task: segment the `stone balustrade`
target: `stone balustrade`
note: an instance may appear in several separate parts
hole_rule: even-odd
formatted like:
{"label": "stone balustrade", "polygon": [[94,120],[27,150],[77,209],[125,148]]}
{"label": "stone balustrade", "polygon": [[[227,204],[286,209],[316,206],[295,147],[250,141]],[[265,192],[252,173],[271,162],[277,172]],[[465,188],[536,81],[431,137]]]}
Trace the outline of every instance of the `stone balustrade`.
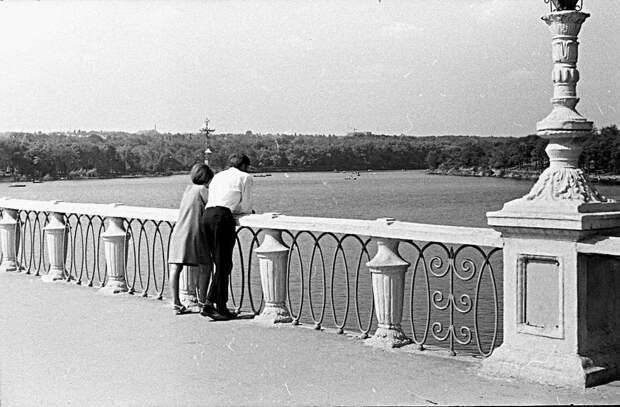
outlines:
{"label": "stone balustrade", "polygon": [[[235,266],[231,279],[231,300],[237,311],[255,313],[258,321],[270,324],[292,322],[359,336],[372,346],[393,347],[411,346],[419,351],[445,349],[451,354],[462,353],[490,356],[501,342],[512,344],[522,334],[558,336],[573,322],[567,321],[557,327],[538,328],[537,324],[564,317],[561,299],[536,297],[536,291],[548,290],[545,270],[557,268],[561,261],[541,254],[525,256],[516,281],[504,282],[503,270],[514,254],[505,252],[505,241],[512,238],[492,229],[447,226],[402,222],[387,218],[374,220],[316,218],[267,213],[239,217]],[[166,289],[168,244],[178,210],[111,205],[0,199],[0,223],[1,271],[37,274],[47,281],[73,282],[95,287],[105,294],[138,294],[162,299]],[[591,286],[607,280],[606,293],[617,284],[613,270],[620,267],[620,237],[589,233],[574,246],[581,266],[605,275],[605,279],[589,278]],[[594,318],[598,330],[590,338],[589,350],[597,344],[613,349],[618,345],[602,332],[617,333],[620,325],[614,319]],[[181,290],[187,303],[195,306],[195,281],[197,271],[189,268],[181,279]],[[502,304],[502,282],[510,288],[519,281],[521,290],[514,309]],[[585,301],[592,310],[615,310],[616,302],[594,301],[589,293]],[[531,239],[532,247],[545,248],[554,246],[539,233]],[[530,280],[543,284],[532,292],[524,287]],[[503,346],[499,357],[505,361],[510,347]],[[489,214],[495,223],[502,225],[502,216]],[[513,296],[512,289],[504,287],[504,295]],[[539,270],[543,280],[533,278]],[[493,362],[482,370],[492,371]],[[514,328],[512,317],[520,320]],[[577,291],[573,296],[579,304],[579,295]],[[561,360],[553,360],[556,369]],[[561,309],[553,308],[559,300]]]}
{"label": "stone balustrade", "polygon": [[[497,344],[499,302],[493,271],[489,267],[489,253],[479,248],[486,247],[495,252],[503,245],[500,234],[490,229],[418,224],[387,219],[369,220],[314,218],[267,213],[239,217],[237,256],[232,277],[231,298],[237,311],[248,310],[259,315],[256,319],[270,324],[286,322],[309,323],[318,329],[333,327],[339,333],[358,331],[363,338],[369,338],[374,324],[379,327],[368,343],[380,346],[397,347],[413,342],[421,349],[445,341],[454,355],[454,343],[464,343],[476,354],[474,342],[478,343],[479,352],[488,355]],[[168,240],[177,216],[177,210],[128,206],[119,204],[86,204],[8,199],[0,199],[4,214],[0,224],[12,225],[13,237],[1,238],[6,247],[6,264],[19,264],[22,272],[40,274],[45,281],[71,281],[99,288],[102,293],[115,294],[126,292],[162,298],[166,292]],[[474,247],[478,258],[475,274],[478,280],[488,280],[491,326],[485,330],[492,332],[484,346],[474,339],[476,321],[470,321],[470,327],[455,327],[455,321],[430,315],[436,311],[458,312],[458,300],[470,302],[465,314],[473,314],[473,293],[456,295],[453,288],[441,283],[431,293],[431,280],[453,278],[460,274],[455,260],[460,256],[452,246],[466,250]],[[189,268],[182,273],[180,288],[183,301],[191,307],[197,304],[195,291],[197,270]],[[393,260],[400,257],[399,246],[411,261],[401,260],[395,268]],[[406,306],[410,329],[400,327]],[[19,231],[23,232],[18,244],[10,245]],[[259,274],[252,272],[252,266],[259,268]],[[405,284],[405,275],[414,276]],[[459,339],[459,332],[468,332]],[[43,256],[39,263],[32,260]],[[475,262],[464,258],[467,264]],[[387,250],[392,257],[384,255]]]}

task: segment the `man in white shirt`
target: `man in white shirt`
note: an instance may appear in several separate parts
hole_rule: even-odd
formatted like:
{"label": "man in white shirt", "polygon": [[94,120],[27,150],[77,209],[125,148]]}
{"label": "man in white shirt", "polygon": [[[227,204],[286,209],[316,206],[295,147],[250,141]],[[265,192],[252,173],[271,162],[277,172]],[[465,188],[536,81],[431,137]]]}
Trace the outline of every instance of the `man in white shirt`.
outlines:
{"label": "man in white shirt", "polygon": [[216,320],[226,320],[235,318],[234,314],[227,309],[229,276],[233,266],[233,251],[236,240],[236,223],[233,214],[253,213],[251,192],[253,181],[252,176],[247,173],[250,163],[249,158],[244,154],[232,154],[229,158],[230,168],[215,174],[209,186],[208,199],[202,221],[205,230],[208,249],[215,264],[215,268],[213,278],[207,294],[207,301],[203,307],[202,314]]}

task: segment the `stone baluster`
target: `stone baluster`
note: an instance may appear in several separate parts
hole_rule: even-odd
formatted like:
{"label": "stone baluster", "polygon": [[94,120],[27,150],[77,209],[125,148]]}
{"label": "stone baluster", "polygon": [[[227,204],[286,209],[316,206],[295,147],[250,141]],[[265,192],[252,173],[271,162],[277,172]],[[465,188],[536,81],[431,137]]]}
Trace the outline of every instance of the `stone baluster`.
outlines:
{"label": "stone baluster", "polygon": [[18,242],[18,228],[17,211],[13,209],[5,209],[3,211],[3,215],[0,221],[0,240],[2,256],[2,262],[0,265],[0,271],[5,271],[9,272],[18,270],[16,258],[16,250]]}
{"label": "stone baluster", "polygon": [[44,232],[50,266],[48,274],[42,276],[41,279],[46,282],[52,282],[60,280],[65,280],[66,276],[65,269],[66,251],[68,242],[67,235],[68,231],[65,223],[64,214],[61,213],[51,212],[48,224],[43,228]]}
{"label": "stone baluster", "polygon": [[411,264],[401,258],[398,252],[399,241],[393,239],[377,238],[377,254],[366,264],[372,276],[372,283],[375,311],[378,323],[378,327],[374,335],[364,342],[369,345],[381,347],[399,347],[412,343],[411,339],[406,336],[402,330],[401,325],[403,307],[405,275]]}
{"label": "stone baluster", "polygon": [[180,276],[179,290],[181,303],[189,308],[197,308],[199,305],[196,293],[198,283],[199,267],[195,266],[184,266]]}
{"label": "stone baluster", "polygon": [[125,219],[113,217],[108,219],[108,225],[105,231],[101,235],[103,242],[108,278],[105,286],[99,290],[104,294],[114,294],[127,292],[128,289],[125,278],[126,259],[127,249],[127,232],[123,223]]}
{"label": "stone baluster", "polygon": [[[287,293],[288,272],[287,265],[289,248],[283,244],[280,230],[264,230],[264,238],[262,243],[256,251],[259,260],[259,264],[263,294],[265,305],[260,315],[256,317],[257,322],[276,323],[292,322],[291,316],[285,302]],[[278,214],[266,214],[276,218]]]}

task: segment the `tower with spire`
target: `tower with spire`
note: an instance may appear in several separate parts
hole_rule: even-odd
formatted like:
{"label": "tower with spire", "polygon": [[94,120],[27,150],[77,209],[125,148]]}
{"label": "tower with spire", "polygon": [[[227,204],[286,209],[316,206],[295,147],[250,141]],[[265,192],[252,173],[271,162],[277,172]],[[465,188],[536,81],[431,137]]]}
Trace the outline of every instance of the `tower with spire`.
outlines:
{"label": "tower with spire", "polygon": [[205,138],[205,150],[204,152],[205,156],[204,163],[208,165],[209,165],[209,155],[213,153],[209,147],[209,136],[216,130],[214,129],[209,127],[210,119],[207,117],[205,117],[205,123],[204,127],[199,130],[201,134],[203,134]]}

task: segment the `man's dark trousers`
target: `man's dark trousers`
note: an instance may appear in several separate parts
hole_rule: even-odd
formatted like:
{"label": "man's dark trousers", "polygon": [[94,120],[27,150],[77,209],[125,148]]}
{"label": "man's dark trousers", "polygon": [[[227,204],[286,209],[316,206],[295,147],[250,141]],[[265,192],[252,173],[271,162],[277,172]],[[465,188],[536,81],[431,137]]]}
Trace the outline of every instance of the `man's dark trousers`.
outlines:
{"label": "man's dark trousers", "polygon": [[236,222],[229,208],[218,206],[216,207],[207,207],[203,215],[202,222],[205,230],[208,249],[214,262],[215,266],[214,274],[207,295],[207,301],[215,305],[220,309],[225,308],[228,300],[228,288],[229,278],[233,265],[232,259],[234,246],[236,241]]}

